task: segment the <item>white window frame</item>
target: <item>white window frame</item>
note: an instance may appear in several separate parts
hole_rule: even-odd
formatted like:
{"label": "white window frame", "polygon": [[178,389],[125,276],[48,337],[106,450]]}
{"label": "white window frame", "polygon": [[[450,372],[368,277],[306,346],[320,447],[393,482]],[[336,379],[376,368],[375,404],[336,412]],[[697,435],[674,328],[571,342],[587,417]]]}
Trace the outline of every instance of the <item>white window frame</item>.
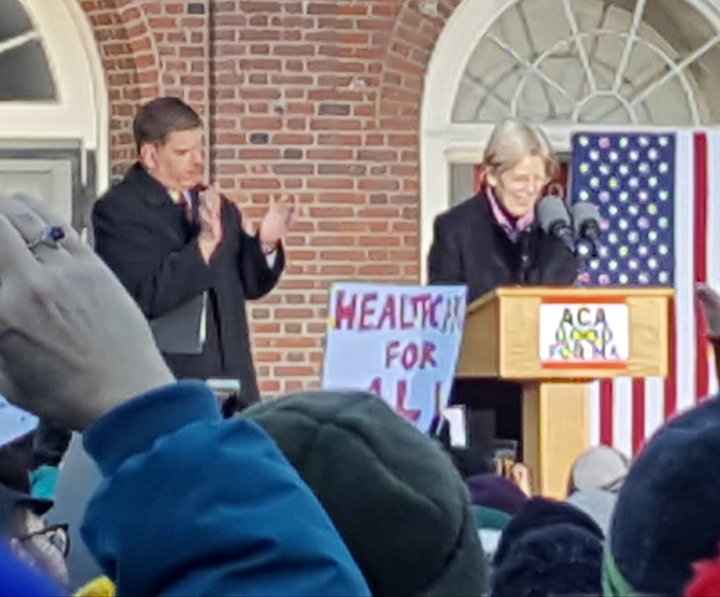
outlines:
{"label": "white window frame", "polygon": [[0,102],[0,140],[26,141],[80,140],[85,150],[96,151],[98,192],[104,188],[109,180],[109,95],[103,66],[91,26],[78,0],[20,0],[28,15],[43,46],[56,87],[57,101],[19,102]]}
{"label": "white window frame", "polygon": [[[450,207],[450,164],[476,164],[480,162],[483,149],[494,124],[458,124],[452,122],[452,114],[461,79],[474,50],[503,12],[515,4],[517,0],[463,0],[445,25],[437,42],[426,71],[421,111],[420,158],[421,175],[420,198],[420,236],[421,282],[426,282],[426,257],[432,241],[434,219]],[[570,124],[543,127],[558,152],[569,152],[570,140],[574,127]],[[720,0],[682,0],[692,5],[720,32]],[[677,128],[643,126],[639,127],[623,127],[622,131],[676,131]],[[596,131],[607,130],[618,131],[618,126],[596,126],[591,127]]]}

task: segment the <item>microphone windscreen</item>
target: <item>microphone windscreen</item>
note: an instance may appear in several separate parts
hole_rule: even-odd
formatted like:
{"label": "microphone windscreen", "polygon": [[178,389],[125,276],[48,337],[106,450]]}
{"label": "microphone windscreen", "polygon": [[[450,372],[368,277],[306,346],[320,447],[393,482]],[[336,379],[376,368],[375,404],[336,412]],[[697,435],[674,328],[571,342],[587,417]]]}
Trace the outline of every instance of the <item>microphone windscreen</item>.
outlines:
{"label": "microphone windscreen", "polygon": [[600,214],[599,209],[595,204],[585,201],[580,201],[573,204],[571,208],[572,217],[575,231],[578,233],[581,226],[588,222],[595,222],[599,227],[600,223]]}
{"label": "microphone windscreen", "polygon": [[570,217],[563,201],[560,197],[554,196],[544,196],[537,205],[536,211],[539,224],[546,233],[552,233],[552,229],[558,222],[570,226]]}

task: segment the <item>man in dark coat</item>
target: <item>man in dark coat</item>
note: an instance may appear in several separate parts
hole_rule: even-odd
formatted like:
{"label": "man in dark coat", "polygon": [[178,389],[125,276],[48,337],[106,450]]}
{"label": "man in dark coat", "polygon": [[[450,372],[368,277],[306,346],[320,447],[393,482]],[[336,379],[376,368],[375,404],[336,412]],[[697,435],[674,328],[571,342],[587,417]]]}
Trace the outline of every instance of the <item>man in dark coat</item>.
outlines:
{"label": "man in dark coat", "polygon": [[167,97],[154,100],[143,106],[135,118],[134,135],[140,157],[121,182],[112,188],[95,204],[92,217],[96,251],[118,277],[151,322],[174,313],[187,313],[187,305],[197,305],[197,349],[170,350],[160,345],[167,363],[178,378],[216,378],[240,380],[243,404],[259,400],[245,309],[245,300],[259,299],[271,291],[278,281],[284,266],[282,242],[294,217],[294,207],[286,198],[272,204],[257,233],[251,235],[243,229],[240,212],[235,205],[212,189],[200,189],[203,170],[202,122],[197,113],[179,99]]}

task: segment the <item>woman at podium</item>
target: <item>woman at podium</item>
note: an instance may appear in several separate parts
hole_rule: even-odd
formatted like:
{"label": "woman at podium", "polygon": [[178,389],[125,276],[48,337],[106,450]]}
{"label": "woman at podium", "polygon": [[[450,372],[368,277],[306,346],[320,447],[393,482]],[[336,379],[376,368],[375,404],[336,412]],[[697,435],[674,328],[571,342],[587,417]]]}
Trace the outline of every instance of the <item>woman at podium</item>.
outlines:
{"label": "woman at podium", "polygon": [[[430,284],[465,284],[468,288],[468,302],[472,301],[500,286],[529,285],[573,285],[578,275],[578,261],[559,239],[543,231],[536,221],[535,209],[546,186],[557,171],[558,161],[547,136],[537,127],[510,118],[497,125],[491,135],[483,156],[483,185],[475,196],[455,206],[437,218],[434,225],[434,236],[428,259],[428,279]],[[493,380],[456,381],[451,404],[466,404],[471,425],[471,438],[488,440],[488,436],[519,441],[521,432],[521,387],[517,384]]]}

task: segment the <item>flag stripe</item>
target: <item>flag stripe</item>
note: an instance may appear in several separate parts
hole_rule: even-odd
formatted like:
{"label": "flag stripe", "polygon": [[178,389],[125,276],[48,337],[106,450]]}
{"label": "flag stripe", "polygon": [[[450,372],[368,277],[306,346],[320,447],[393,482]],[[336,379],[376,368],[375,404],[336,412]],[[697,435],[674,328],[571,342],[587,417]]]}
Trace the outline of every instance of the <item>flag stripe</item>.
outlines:
{"label": "flag stripe", "polygon": [[637,453],[641,446],[645,437],[645,380],[641,378],[632,379],[631,392],[632,390],[632,453]]}
{"label": "flag stripe", "polygon": [[[707,226],[708,174],[708,148],[707,137],[705,133],[696,133],[694,138],[695,154],[694,158],[695,176],[695,215],[694,235],[694,248],[695,282],[705,281],[707,277],[706,252]],[[704,323],[699,305],[695,302],[696,356],[696,397],[706,397],[708,392],[708,365]],[[677,197],[678,203],[682,204],[682,198]]]}
{"label": "flag stripe", "polygon": [[604,445],[612,446],[613,442],[613,384],[611,380],[603,380],[593,385],[599,386],[600,414],[600,443]]}
{"label": "flag stripe", "polygon": [[645,380],[645,421],[644,438],[646,439],[652,435],[663,423],[665,419],[666,400],[664,399],[665,395],[665,382],[663,378],[659,377],[652,377]]}
{"label": "flag stripe", "polygon": [[676,320],[677,304],[674,298],[670,300],[669,308],[668,343],[669,350],[668,359],[668,374],[664,386],[664,419],[671,417],[677,410],[677,364],[676,349],[677,343]]}
{"label": "flag stripe", "polygon": [[695,187],[696,179],[693,165],[694,156],[693,132],[680,132],[676,136],[675,207],[674,251],[675,291],[675,335],[675,341],[671,348],[674,353],[675,362],[674,373],[670,379],[674,381],[675,412],[686,410],[695,404],[696,386],[695,349],[696,345],[695,303],[693,290],[695,275],[694,259],[695,255],[694,227],[695,223]]}
{"label": "flag stripe", "polygon": [[[707,261],[706,266],[707,282],[712,288],[720,289],[720,134],[710,133],[709,138],[708,174],[709,188],[707,207],[707,234],[706,251]],[[708,345],[707,355],[709,375],[708,394],[713,395],[719,391],[712,351]]]}
{"label": "flag stripe", "polygon": [[627,377],[615,378],[613,392],[613,400],[614,404],[613,413],[614,417],[613,424],[613,446],[626,454],[632,454],[632,420],[633,410],[632,379]]}
{"label": "flag stripe", "polygon": [[599,389],[597,384],[591,383],[589,386],[589,414],[590,436],[590,445],[596,446],[602,443],[601,438],[601,431],[600,424],[601,418]]}

